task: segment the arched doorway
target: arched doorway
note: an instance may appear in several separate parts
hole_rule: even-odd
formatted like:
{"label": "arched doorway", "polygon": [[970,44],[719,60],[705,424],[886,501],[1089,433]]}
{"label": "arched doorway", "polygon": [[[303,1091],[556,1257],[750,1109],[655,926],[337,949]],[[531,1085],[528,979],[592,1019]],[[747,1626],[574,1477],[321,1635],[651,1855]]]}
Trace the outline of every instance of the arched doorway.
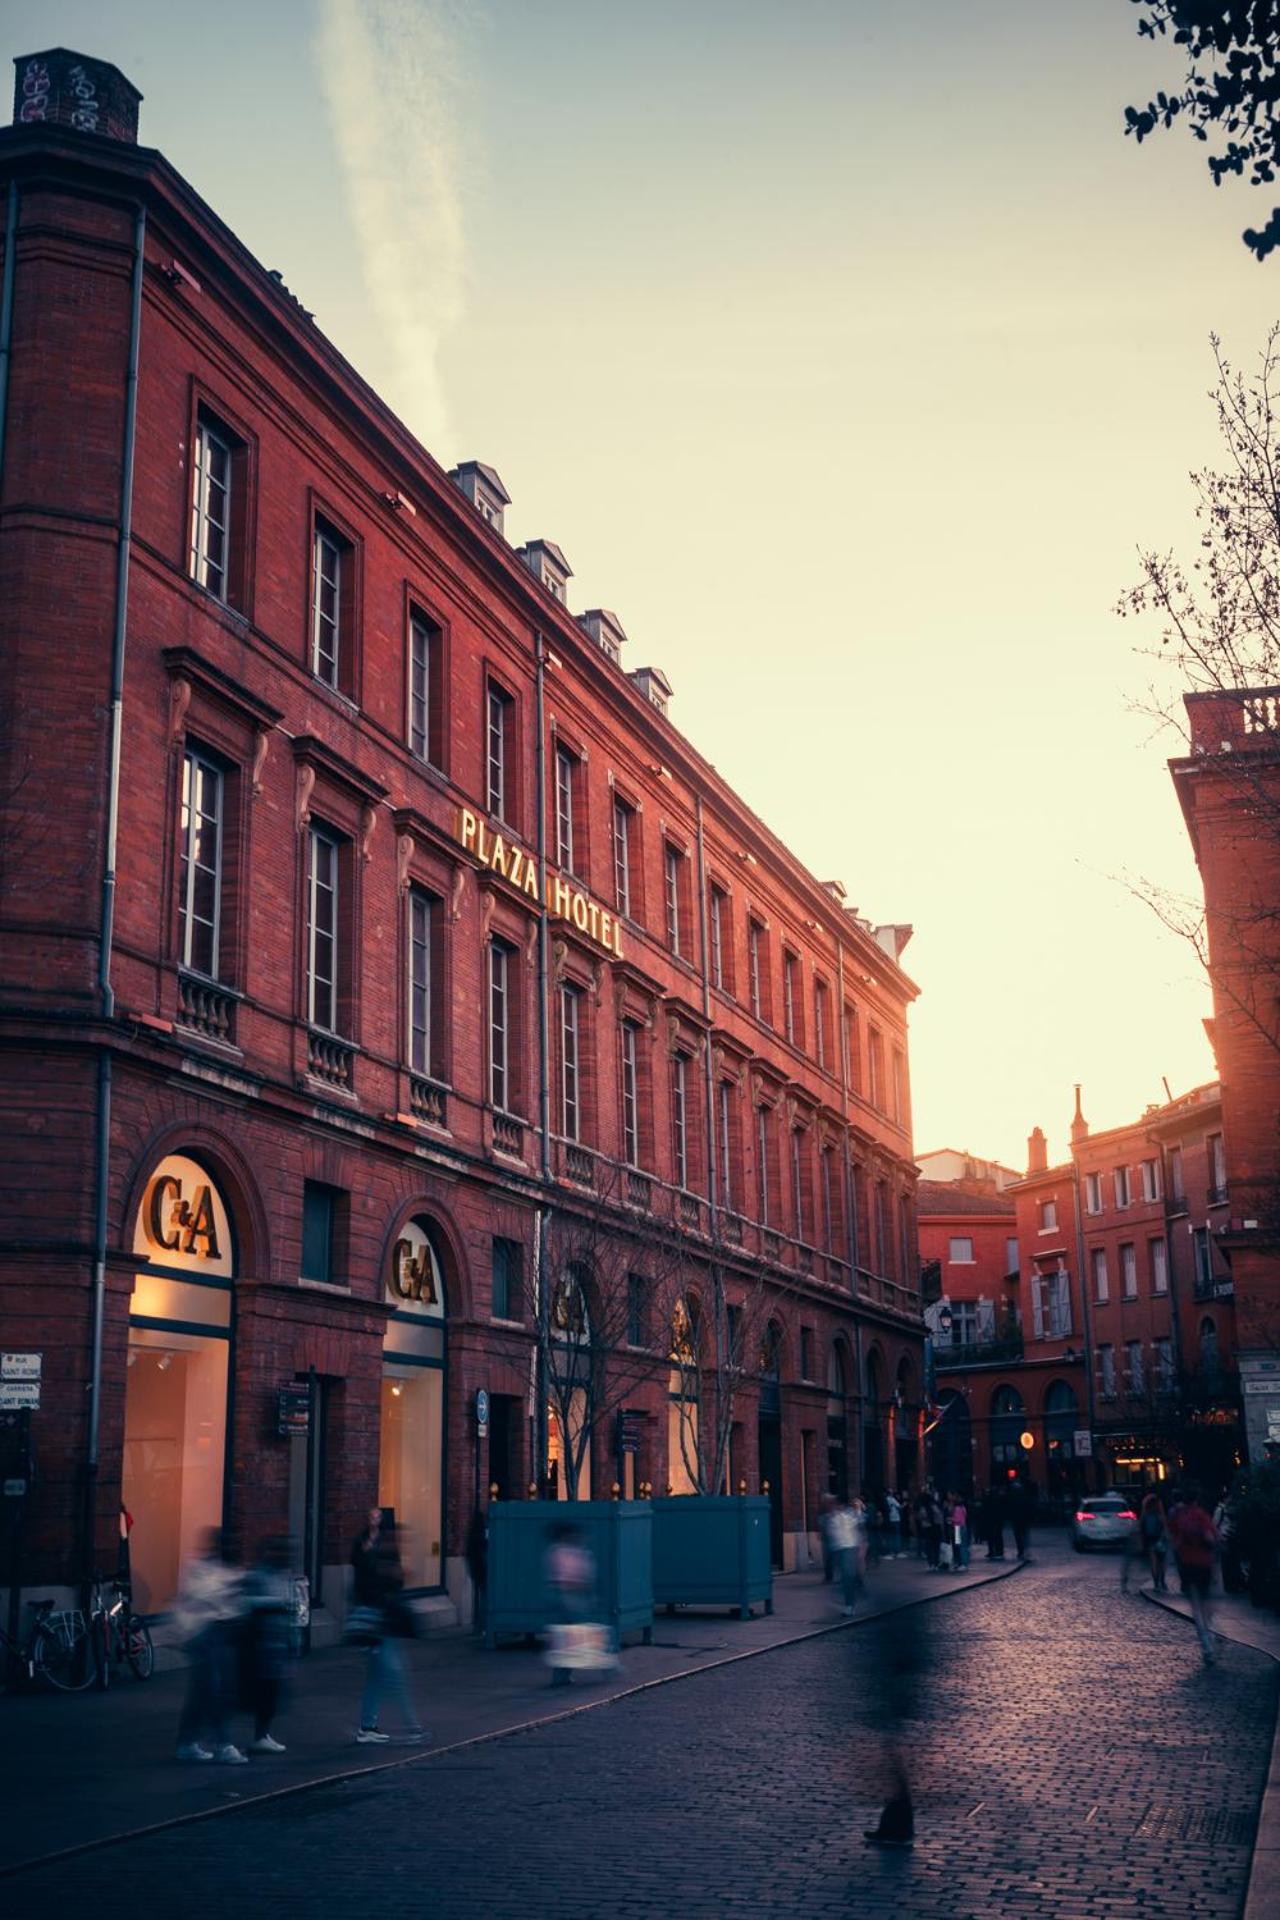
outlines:
{"label": "arched doorway", "polygon": [[826,1491],[842,1503],[848,1499],[849,1489],[847,1401],[848,1387],[848,1350],[843,1340],[837,1339],[832,1344],[829,1354],[827,1372],[827,1462]]}
{"label": "arched doorway", "polygon": [[214,1177],[195,1157],[178,1152],[165,1157],[149,1179],[134,1225],[131,1247],[148,1262],[136,1275],[130,1302],[121,1497],[134,1522],[129,1546],[134,1603],[140,1613],[153,1614],[168,1608],[205,1530],[223,1525],[228,1429],[227,1416],[237,1250],[230,1211]]}
{"label": "arched doorway", "polygon": [[1025,1405],[1021,1393],[1014,1387],[1006,1384],[997,1388],[992,1396],[990,1426],[990,1449],[993,1480],[1005,1481],[1010,1471],[1019,1472],[1024,1458],[1019,1438],[1026,1425]]}
{"label": "arched doorway", "polygon": [[778,1323],[772,1319],[766,1327],[761,1349],[758,1413],[758,1455],[761,1489],[768,1483],[770,1510],[771,1553],[774,1566],[782,1566],[784,1557],[780,1377],[782,1331]]}
{"label": "arched doorway", "polygon": [[407,1586],[418,1589],[440,1589],[444,1579],[442,1512],[445,1439],[446,1298],[444,1278],[431,1220],[425,1214],[409,1221],[393,1245],[387,1285],[393,1307],[385,1329],[380,1418],[379,1503],[401,1530],[400,1547]]}
{"label": "arched doorway", "polygon": [[1069,1381],[1055,1380],[1046,1391],[1044,1420],[1046,1490],[1050,1501],[1060,1504],[1071,1501],[1083,1490],[1083,1468],[1074,1456],[1074,1434],[1080,1423],[1078,1395]]}
{"label": "arched doorway", "polygon": [[973,1488],[973,1450],[971,1417],[967,1401],[962,1393],[952,1387],[941,1390],[938,1398],[939,1416],[929,1433],[929,1471],[936,1488],[971,1495]]}
{"label": "arched doorway", "polygon": [[677,1299],[672,1316],[668,1408],[668,1485],[673,1495],[697,1493],[701,1471],[700,1454],[701,1325],[698,1301],[693,1297]]}
{"label": "arched doorway", "polygon": [[884,1489],[884,1437],[882,1423],[883,1373],[879,1352],[874,1347],[867,1352],[864,1364],[862,1444],[862,1489],[867,1495],[878,1496]]}

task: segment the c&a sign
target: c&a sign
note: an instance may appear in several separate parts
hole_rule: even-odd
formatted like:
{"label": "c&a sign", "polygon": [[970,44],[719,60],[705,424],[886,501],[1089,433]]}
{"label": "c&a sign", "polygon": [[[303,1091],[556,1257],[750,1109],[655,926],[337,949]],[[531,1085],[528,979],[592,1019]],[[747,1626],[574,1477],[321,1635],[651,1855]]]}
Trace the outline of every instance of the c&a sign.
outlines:
{"label": "c&a sign", "polygon": [[146,1254],[155,1265],[193,1269],[208,1274],[232,1273],[232,1238],[227,1209],[216,1184],[202,1166],[185,1155],[167,1155],[150,1178],[137,1219],[133,1251]]}
{"label": "c&a sign", "polygon": [[397,1309],[443,1319],[444,1297],[443,1280],[438,1258],[424,1225],[417,1220],[411,1220],[392,1246],[387,1286]]}

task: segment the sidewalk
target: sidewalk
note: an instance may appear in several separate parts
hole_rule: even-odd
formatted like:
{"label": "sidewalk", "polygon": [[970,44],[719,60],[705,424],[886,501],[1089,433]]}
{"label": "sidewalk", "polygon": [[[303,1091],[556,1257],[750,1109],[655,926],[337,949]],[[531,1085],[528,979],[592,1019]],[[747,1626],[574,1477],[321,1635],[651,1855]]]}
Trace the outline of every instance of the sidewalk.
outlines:
{"label": "sidewalk", "polygon": [[[1280,1725],[1278,1721],[1273,1742],[1269,1771],[1260,1809],[1258,1827],[1242,1920],[1270,1920],[1280,1912]],[[1212,1604],[1212,1626],[1226,1639],[1260,1650],[1280,1662],[1280,1619],[1273,1612],[1255,1609],[1248,1600],[1234,1595],[1216,1595]],[[1156,1593],[1144,1587],[1141,1598],[1191,1622],[1190,1605],[1178,1592]]]}
{"label": "sidewalk", "polygon": [[173,1760],[175,1730],[186,1679],[182,1672],[162,1673],[141,1686],[126,1674],[107,1693],[25,1694],[0,1699],[1,1876],[50,1855],[102,1843],[132,1832],[216,1814],[267,1796],[408,1763],[423,1753],[499,1736],[798,1640],[857,1627],[859,1621],[1006,1577],[1017,1564],[977,1562],[966,1574],[931,1574],[920,1560],[886,1561],[872,1570],[868,1591],[853,1621],[840,1616],[836,1591],[813,1572],[775,1578],[773,1614],[743,1622],[727,1612],[657,1614],[651,1647],[627,1644],[618,1673],[603,1684],[552,1691],[541,1652],[517,1646],[489,1653],[463,1633],[406,1645],[416,1700],[432,1735],[425,1747],[357,1748],[353,1739],[366,1656],[343,1647],[312,1655],[298,1666],[292,1695],[275,1729],[288,1746],[286,1755],[253,1758],[249,1766],[181,1765]]}

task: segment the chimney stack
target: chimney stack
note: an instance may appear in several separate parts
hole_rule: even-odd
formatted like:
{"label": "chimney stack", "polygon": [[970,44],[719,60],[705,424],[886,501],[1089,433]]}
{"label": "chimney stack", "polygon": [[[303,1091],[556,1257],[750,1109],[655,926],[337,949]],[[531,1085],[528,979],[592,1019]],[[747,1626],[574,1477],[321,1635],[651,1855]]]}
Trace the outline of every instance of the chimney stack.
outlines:
{"label": "chimney stack", "polygon": [[14,125],[53,125],[136,145],[138,137],[138,109],[143,96],[114,66],[61,47],[15,59]]}
{"label": "chimney stack", "polygon": [[1087,1139],[1089,1135],[1089,1124],[1082,1114],[1081,1101],[1081,1084],[1075,1083],[1075,1111],[1070,1130],[1071,1143],[1073,1147]]}
{"label": "chimney stack", "polygon": [[1028,1137],[1027,1150],[1028,1159],[1027,1170],[1029,1176],[1047,1171],[1047,1141],[1042,1129],[1036,1126]]}

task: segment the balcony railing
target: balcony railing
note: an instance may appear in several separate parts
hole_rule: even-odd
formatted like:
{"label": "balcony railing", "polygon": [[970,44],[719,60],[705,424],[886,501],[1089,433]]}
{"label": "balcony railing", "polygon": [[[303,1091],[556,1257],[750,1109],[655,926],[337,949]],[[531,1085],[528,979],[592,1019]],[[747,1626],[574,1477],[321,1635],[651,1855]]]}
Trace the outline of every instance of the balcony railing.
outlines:
{"label": "balcony railing", "polygon": [[720,1218],[721,1236],[727,1244],[740,1247],[743,1243],[743,1222],[742,1217],[730,1211],[723,1211]]}
{"label": "balcony railing", "polygon": [[418,1074],[410,1074],[410,1105],[413,1116],[421,1123],[442,1129],[447,1129],[447,1090],[444,1086]]}
{"label": "balcony railing", "polygon": [[782,1260],[782,1239],[778,1233],[767,1228],[762,1228],[760,1234],[760,1250],[762,1258],[779,1265]]}
{"label": "balcony railing", "polygon": [[348,1093],[352,1092],[353,1066],[356,1050],[354,1045],[330,1034],[309,1028],[307,1070],[309,1076],[337,1090]]}
{"label": "balcony railing", "polygon": [[1002,1365],[1021,1360],[1024,1356],[1023,1336],[1019,1333],[1004,1338],[954,1343],[943,1345],[934,1340],[934,1361],[938,1369],[980,1365]]}
{"label": "balcony railing", "polygon": [[195,975],[179,971],[177,1019],[178,1024],[207,1039],[226,1045],[235,1045],[235,1012],[239,996],[229,989]]}
{"label": "balcony railing", "polygon": [[1204,1275],[1196,1274],[1193,1284],[1193,1295],[1196,1302],[1218,1299],[1234,1298],[1234,1286],[1233,1277],[1229,1275]]}
{"label": "balcony railing", "polygon": [[1225,1204],[1229,1198],[1227,1185],[1212,1185],[1208,1189],[1207,1200],[1208,1206],[1214,1206]]}
{"label": "balcony railing", "polygon": [[519,1159],[524,1159],[524,1123],[518,1117],[496,1110],[493,1114],[493,1145],[495,1150],[511,1157]]}
{"label": "balcony railing", "polygon": [[680,1191],[678,1199],[678,1211],[681,1225],[695,1231],[701,1231],[702,1217],[702,1203],[697,1196],[686,1191]]}
{"label": "balcony railing", "polygon": [[651,1178],[638,1170],[628,1167],[626,1174],[626,1194],[627,1204],[633,1208],[648,1212],[652,1206],[654,1184]]}
{"label": "balcony railing", "polygon": [[593,1157],[587,1150],[572,1142],[566,1142],[564,1151],[565,1159],[565,1171],[568,1178],[576,1184],[586,1187],[595,1187]]}

